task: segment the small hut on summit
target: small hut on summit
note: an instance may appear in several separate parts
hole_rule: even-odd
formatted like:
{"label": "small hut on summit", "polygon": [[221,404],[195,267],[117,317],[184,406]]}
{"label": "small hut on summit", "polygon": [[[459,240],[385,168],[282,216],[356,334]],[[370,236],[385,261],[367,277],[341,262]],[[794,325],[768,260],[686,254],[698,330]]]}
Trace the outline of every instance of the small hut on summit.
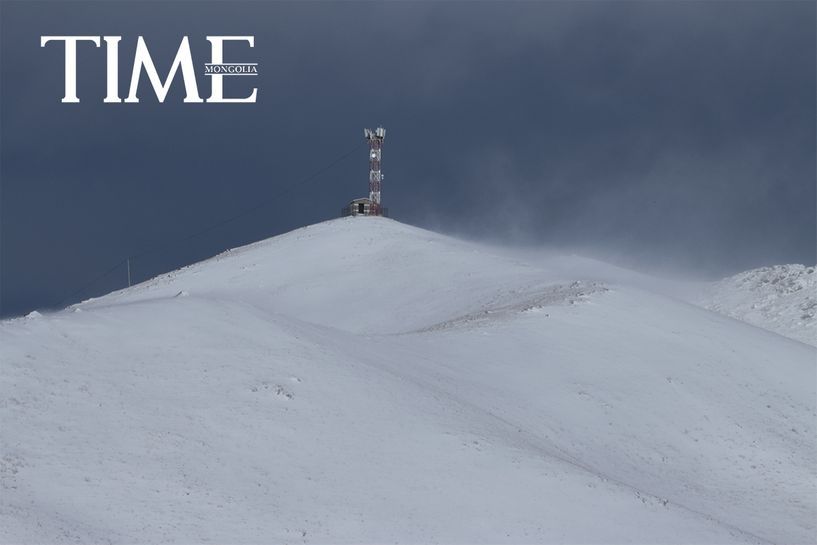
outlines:
{"label": "small hut on summit", "polygon": [[352,200],[345,211],[344,215],[348,216],[365,215],[371,215],[372,207],[371,205],[372,201],[368,198],[365,197]]}

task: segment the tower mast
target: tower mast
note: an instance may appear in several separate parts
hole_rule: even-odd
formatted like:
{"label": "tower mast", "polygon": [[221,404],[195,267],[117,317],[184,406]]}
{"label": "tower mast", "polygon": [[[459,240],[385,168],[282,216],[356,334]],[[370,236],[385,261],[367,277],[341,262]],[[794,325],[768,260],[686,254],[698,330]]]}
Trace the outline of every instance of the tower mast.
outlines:
{"label": "tower mast", "polygon": [[382,215],[381,202],[381,184],[383,177],[381,170],[381,156],[382,146],[385,136],[385,129],[379,126],[376,130],[364,129],[364,135],[369,143],[369,157],[370,171],[369,175],[370,203],[370,208],[369,215]]}

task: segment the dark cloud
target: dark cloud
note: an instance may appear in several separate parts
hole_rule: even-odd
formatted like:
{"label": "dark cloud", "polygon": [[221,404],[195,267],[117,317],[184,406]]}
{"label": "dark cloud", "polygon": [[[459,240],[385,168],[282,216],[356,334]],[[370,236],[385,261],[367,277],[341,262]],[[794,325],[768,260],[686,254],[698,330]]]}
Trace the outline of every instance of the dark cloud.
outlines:
{"label": "dark cloud", "polygon": [[[271,198],[271,205],[200,237],[141,256],[131,264],[137,281],[234,246],[334,216],[343,202],[366,192],[366,153],[348,158],[311,184],[277,199],[279,192],[359,144],[363,126],[381,123],[389,129],[384,155],[384,199],[398,219],[471,236],[515,243],[554,245],[581,249],[641,267],[678,269],[716,275],[776,262],[815,262],[815,148],[815,4],[805,2],[355,3],[197,3],[47,3],[3,2],[0,6],[1,284],[4,315],[55,304],[121,258],[174,241]],[[59,43],[39,48],[40,35],[121,35],[120,91],[126,95],[136,37],[143,34],[159,67],[169,66],[182,35],[189,36],[197,62],[209,56],[208,34],[255,35],[257,47],[228,49],[228,55],[261,63],[256,105],[183,105],[183,88],[176,84],[162,105],[143,84],[141,104],[104,104],[104,48],[79,47],[78,104],[62,104],[63,51]],[[122,286],[124,271],[117,271],[94,286],[84,296]],[[202,95],[210,89],[201,75]]]}

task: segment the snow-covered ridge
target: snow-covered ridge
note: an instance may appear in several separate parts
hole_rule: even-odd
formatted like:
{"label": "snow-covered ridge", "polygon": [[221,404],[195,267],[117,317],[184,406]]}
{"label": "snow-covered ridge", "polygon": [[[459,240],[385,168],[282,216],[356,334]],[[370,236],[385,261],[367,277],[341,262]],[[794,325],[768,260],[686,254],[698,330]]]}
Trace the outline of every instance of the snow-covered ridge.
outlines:
{"label": "snow-covered ridge", "polygon": [[797,264],[790,264],[758,268],[740,273],[717,282],[710,287],[699,301],[705,307],[743,321],[813,345],[817,345],[817,267]]}
{"label": "snow-covered ridge", "polygon": [[253,244],[62,311],[0,321],[0,543],[388,543],[817,543],[817,393],[814,378],[816,349],[662,294],[659,283],[597,261],[569,256],[531,256],[458,240],[382,218],[360,217],[325,222]]}

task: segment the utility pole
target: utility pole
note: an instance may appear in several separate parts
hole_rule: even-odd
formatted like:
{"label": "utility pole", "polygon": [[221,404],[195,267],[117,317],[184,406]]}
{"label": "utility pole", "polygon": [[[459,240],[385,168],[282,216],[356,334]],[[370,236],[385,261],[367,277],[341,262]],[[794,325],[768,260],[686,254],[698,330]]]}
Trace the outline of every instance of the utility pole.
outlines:
{"label": "utility pole", "polygon": [[131,279],[130,262],[130,258],[126,258],[127,266],[127,275],[128,287],[131,287]]}

